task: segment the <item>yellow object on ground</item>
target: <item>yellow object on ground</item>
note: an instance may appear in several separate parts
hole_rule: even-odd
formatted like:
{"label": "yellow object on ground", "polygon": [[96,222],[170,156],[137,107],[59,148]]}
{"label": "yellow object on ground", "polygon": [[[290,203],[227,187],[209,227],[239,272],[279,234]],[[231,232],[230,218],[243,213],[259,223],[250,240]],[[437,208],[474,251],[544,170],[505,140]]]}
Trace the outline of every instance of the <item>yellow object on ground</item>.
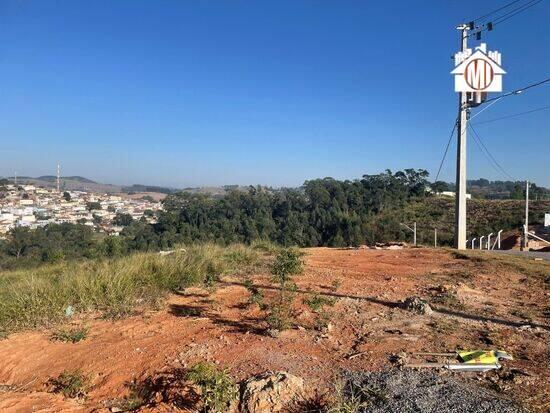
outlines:
{"label": "yellow object on ground", "polygon": [[[498,362],[499,360],[495,351],[491,350],[490,351],[478,350],[473,351],[458,351],[457,353],[461,362],[468,364],[493,364]],[[501,354],[505,352],[499,352]]]}

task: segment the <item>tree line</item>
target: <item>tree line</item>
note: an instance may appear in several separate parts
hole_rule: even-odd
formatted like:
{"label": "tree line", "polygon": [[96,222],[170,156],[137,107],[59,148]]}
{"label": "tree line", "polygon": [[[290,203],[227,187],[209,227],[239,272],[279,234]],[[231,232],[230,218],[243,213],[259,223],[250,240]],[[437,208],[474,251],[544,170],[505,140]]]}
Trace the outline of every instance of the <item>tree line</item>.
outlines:
{"label": "tree line", "polygon": [[[119,237],[96,233],[84,225],[53,224],[34,230],[15,228],[7,239],[0,243],[0,256],[5,266],[20,262],[39,262],[70,258],[122,255],[131,251],[168,249],[180,243],[213,242],[222,244],[249,243],[260,240],[273,242],[285,246],[310,247],[315,246],[343,247],[391,241],[409,241],[412,235],[401,223],[418,222],[420,243],[432,244],[434,228],[438,228],[438,237],[441,245],[451,245],[454,215],[453,199],[436,196],[434,190],[428,190],[428,172],[421,169],[406,169],[394,173],[388,170],[380,174],[364,176],[356,180],[339,180],[328,178],[306,181],[301,188],[272,189],[263,187],[250,187],[246,190],[231,190],[220,199],[197,193],[181,192],[169,195],[163,200],[164,211],[157,211],[157,222],[153,224],[117,216],[117,224],[125,226]],[[495,230],[520,228],[523,217],[523,209],[517,201],[495,201],[473,200],[468,202],[469,232],[474,236]],[[532,206],[532,222],[541,221],[545,208],[550,210],[550,202],[540,201]]]}

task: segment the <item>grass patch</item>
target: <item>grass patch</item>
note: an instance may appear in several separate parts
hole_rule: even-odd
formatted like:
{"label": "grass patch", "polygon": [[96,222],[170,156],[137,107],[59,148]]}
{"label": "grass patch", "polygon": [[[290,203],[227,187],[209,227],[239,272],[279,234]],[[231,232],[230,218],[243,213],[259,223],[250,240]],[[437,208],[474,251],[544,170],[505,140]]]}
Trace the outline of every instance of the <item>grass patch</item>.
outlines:
{"label": "grass patch", "polygon": [[455,293],[451,292],[447,292],[437,296],[432,300],[436,303],[444,305],[446,307],[458,310],[465,310],[465,305],[458,298]]}
{"label": "grass patch", "polygon": [[114,399],[110,405],[112,411],[114,407],[120,409],[120,411],[133,411],[138,409],[147,403],[146,399],[135,390],[131,390],[129,394],[125,397],[120,399]]}
{"label": "grass patch", "polygon": [[473,250],[475,251],[453,251],[451,252],[452,256],[456,259],[463,260],[467,260],[476,263],[481,263],[485,261],[487,257],[480,255],[485,253],[481,252],[480,252]]}
{"label": "grass patch", "polygon": [[83,340],[87,338],[89,332],[89,328],[85,327],[74,327],[76,328],[59,329],[54,332],[51,337],[52,340],[57,341],[76,343]]}
{"label": "grass patch", "polygon": [[336,303],[336,299],[323,296],[315,292],[315,294],[309,298],[305,298],[303,301],[311,310],[315,312],[319,312],[324,306],[328,306],[332,307]]}
{"label": "grass patch", "polygon": [[225,370],[218,370],[214,364],[201,362],[190,368],[185,377],[200,387],[201,391],[201,398],[205,412],[222,412],[226,411],[231,402],[237,398],[237,387],[234,381]]}
{"label": "grass patch", "polygon": [[100,311],[107,317],[117,318],[132,314],[137,307],[153,307],[159,305],[168,292],[182,289],[189,286],[214,283],[220,276],[267,265],[261,254],[252,248],[239,245],[224,247],[209,244],[186,246],[185,251],[164,256],[154,253],[138,253],[117,259],[102,259],[79,262],[64,262],[25,270],[9,271],[0,273],[0,335],[31,328],[51,326],[66,320],[65,310],[69,305],[73,308],[75,314]]}
{"label": "grass patch", "polygon": [[53,386],[52,391],[55,393],[60,393],[69,398],[85,397],[87,392],[90,387],[90,378],[82,373],[79,369],[74,371],[64,371],[56,378],[50,380],[50,384]]}
{"label": "grass patch", "polygon": [[501,254],[479,251],[465,250],[467,251],[451,251],[452,256],[457,259],[468,260],[472,262],[484,264],[485,269],[492,271],[506,270],[508,269],[526,276],[536,276],[543,277],[544,283],[550,283],[550,263],[547,261],[535,261],[532,257]]}
{"label": "grass patch", "polygon": [[364,396],[367,390],[361,387],[346,382],[342,379],[338,379],[334,386],[334,392],[333,399],[329,406],[322,411],[326,413],[358,413],[364,411],[369,407],[370,403]]}

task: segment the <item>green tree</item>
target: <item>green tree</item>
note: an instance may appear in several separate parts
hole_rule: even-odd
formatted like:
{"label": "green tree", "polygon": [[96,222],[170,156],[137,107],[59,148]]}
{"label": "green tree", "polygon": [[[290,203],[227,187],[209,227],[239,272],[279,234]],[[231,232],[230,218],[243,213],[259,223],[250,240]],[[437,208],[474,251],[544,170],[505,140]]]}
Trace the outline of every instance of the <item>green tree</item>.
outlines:
{"label": "green tree", "polygon": [[133,217],[129,214],[125,213],[117,213],[113,219],[113,224],[119,226],[123,226],[125,227],[131,225],[133,221]]}
{"label": "green tree", "polygon": [[101,210],[102,208],[100,202],[87,202],[86,206],[89,211],[97,210]]}

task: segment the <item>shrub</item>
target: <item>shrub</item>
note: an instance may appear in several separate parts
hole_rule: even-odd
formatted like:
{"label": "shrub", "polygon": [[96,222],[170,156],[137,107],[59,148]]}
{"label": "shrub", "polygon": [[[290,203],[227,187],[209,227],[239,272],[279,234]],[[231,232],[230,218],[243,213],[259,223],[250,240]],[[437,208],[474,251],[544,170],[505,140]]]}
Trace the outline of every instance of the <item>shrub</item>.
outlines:
{"label": "shrub", "polygon": [[290,280],[292,275],[300,274],[303,270],[303,262],[301,258],[302,254],[298,249],[288,248],[280,251],[277,255],[271,267],[271,272],[274,277],[275,281],[279,283],[283,286]]}
{"label": "shrub", "polygon": [[319,312],[325,305],[329,306],[333,306],[335,304],[336,300],[332,298],[328,298],[321,295],[317,293],[316,293],[310,298],[308,298],[304,299],[304,303],[313,311],[315,312]]}
{"label": "shrub", "polygon": [[225,370],[218,370],[216,366],[210,363],[201,362],[190,368],[186,375],[187,379],[198,385],[201,390],[201,396],[205,412],[225,412],[230,404],[237,396],[237,389],[234,380],[229,376]]}
{"label": "shrub", "polygon": [[300,274],[303,270],[303,263],[301,258],[302,254],[298,250],[289,248],[281,250],[277,255],[271,267],[271,271],[274,281],[279,284],[279,295],[277,299],[269,305],[270,310],[267,319],[268,324],[272,329],[283,330],[289,327],[290,323],[289,319],[292,311],[291,307],[296,289],[296,285],[292,282],[292,275]]}
{"label": "shrub", "polygon": [[62,393],[66,397],[71,398],[84,397],[90,386],[90,378],[82,373],[79,369],[74,371],[64,371],[55,379],[49,380],[53,387],[52,391],[56,393]]}
{"label": "shrub", "polygon": [[89,332],[89,328],[83,327],[75,327],[77,328],[60,329],[54,332],[51,337],[52,340],[76,343],[83,340],[87,338]]}
{"label": "shrub", "polygon": [[248,290],[250,294],[249,301],[250,304],[257,304],[261,309],[264,305],[264,298],[263,294],[259,289],[258,287],[254,286],[253,281],[247,278],[244,282],[244,287]]}

